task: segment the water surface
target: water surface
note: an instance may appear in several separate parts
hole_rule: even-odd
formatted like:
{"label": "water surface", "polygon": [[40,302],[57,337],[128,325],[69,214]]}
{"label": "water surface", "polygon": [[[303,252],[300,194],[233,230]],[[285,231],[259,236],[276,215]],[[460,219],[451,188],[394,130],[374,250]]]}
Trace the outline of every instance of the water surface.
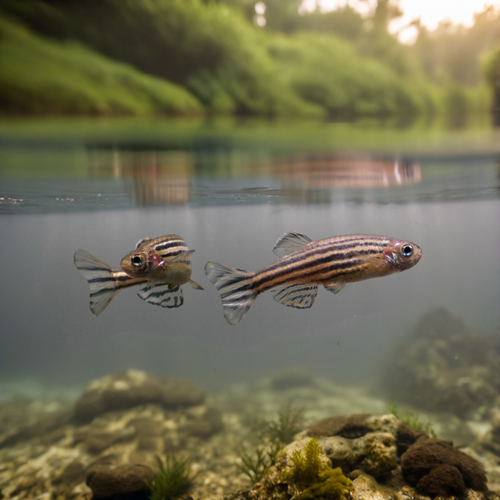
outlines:
{"label": "water surface", "polygon": [[[220,388],[236,381],[251,381],[286,366],[299,366],[343,384],[368,383],[378,378],[397,344],[404,341],[412,326],[425,311],[443,305],[482,335],[498,335],[500,323],[500,257],[500,131],[484,126],[456,130],[371,124],[286,124],[173,122],[169,121],[9,121],[0,124],[0,252],[4,264],[0,303],[0,376],[10,391],[45,391],[83,386],[97,377],[129,367],[192,380],[206,389]],[[224,319],[219,295],[202,272],[208,259],[252,271],[276,260],[271,250],[277,238],[287,231],[303,232],[313,239],[352,233],[382,234],[412,241],[423,247],[422,261],[413,269],[390,277],[352,284],[336,296],[321,289],[311,310],[297,310],[277,304],[269,293],[261,296],[241,323],[232,328]],[[184,286],[185,304],[171,311],[145,303],[131,289],[121,292],[99,318],[93,317],[88,306],[88,285],[73,265],[73,253],[80,247],[115,266],[140,238],[179,233],[194,250],[192,278],[206,289],[202,292]]]}

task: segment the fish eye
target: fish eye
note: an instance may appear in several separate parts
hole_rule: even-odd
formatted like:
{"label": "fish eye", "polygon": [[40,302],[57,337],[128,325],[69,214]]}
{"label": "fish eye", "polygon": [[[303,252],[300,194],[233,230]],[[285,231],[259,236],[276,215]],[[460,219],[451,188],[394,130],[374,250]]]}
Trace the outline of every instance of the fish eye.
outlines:
{"label": "fish eye", "polygon": [[411,257],[413,255],[414,249],[412,245],[407,244],[403,246],[402,245],[401,251],[402,255],[407,258]]}
{"label": "fish eye", "polygon": [[144,264],[144,257],[140,255],[135,255],[131,257],[131,262],[133,266],[133,267],[138,268],[142,267]]}

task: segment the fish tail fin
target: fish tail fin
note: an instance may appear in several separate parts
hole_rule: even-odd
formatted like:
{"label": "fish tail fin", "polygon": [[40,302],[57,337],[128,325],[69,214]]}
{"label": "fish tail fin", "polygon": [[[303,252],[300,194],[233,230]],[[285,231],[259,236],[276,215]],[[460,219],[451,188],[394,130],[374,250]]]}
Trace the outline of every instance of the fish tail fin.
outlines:
{"label": "fish tail fin", "polygon": [[90,308],[93,314],[97,316],[102,313],[120,289],[114,277],[112,268],[84,250],[80,249],[74,253],[74,261],[75,265],[89,283],[90,289]]}
{"label": "fish tail fin", "polygon": [[255,273],[235,269],[215,262],[207,262],[204,269],[208,278],[215,286],[219,292],[223,305],[224,315],[228,323],[235,326],[244,316],[248,311],[256,299],[258,295],[252,288],[252,283],[251,279]]}

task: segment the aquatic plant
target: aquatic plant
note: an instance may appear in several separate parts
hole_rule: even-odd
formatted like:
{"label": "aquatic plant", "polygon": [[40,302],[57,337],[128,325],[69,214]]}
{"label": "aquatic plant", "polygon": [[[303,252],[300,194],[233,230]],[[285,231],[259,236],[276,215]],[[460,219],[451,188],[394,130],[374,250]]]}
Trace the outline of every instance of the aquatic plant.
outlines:
{"label": "aquatic plant", "polygon": [[243,453],[240,458],[242,462],[236,464],[239,470],[251,480],[253,484],[260,481],[265,475],[267,469],[276,463],[277,456],[284,446],[290,443],[293,439],[294,435],[302,429],[304,421],[304,408],[294,408],[290,404],[278,411],[278,421],[255,420],[252,427],[259,437],[261,442],[261,446],[257,448],[254,455]]}
{"label": "aquatic plant", "polygon": [[304,408],[300,407],[299,408],[288,405],[281,408],[278,412],[278,421],[270,421],[262,420],[257,422],[254,426],[261,438],[271,443],[279,444],[281,448],[290,443],[295,435],[302,430],[304,422]]}
{"label": "aquatic plant", "polygon": [[150,500],[176,500],[181,497],[186,495],[191,491],[195,484],[195,476],[190,473],[190,459],[184,460],[173,457],[168,457],[164,463],[158,456],[157,458],[159,465],[158,471],[155,477],[146,483],[151,492]]}
{"label": "aquatic plant", "polygon": [[424,432],[430,435],[434,438],[437,438],[437,434],[434,430],[430,421],[424,424],[421,422],[418,415],[410,412],[406,410],[402,415],[399,411],[396,405],[393,402],[389,407],[389,411],[398,419],[410,427],[415,431],[420,432]]}
{"label": "aquatic plant", "polygon": [[257,448],[256,451],[255,456],[251,456],[245,453],[242,454],[241,459],[241,463],[237,463],[236,465],[241,472],[247,476],[251,481],[253,485],[263,479],[267,470],[272,464],[269,454],[262,448]]}
{"label": "aquatic plant", "polygon": [[347,493],[353,490],[353,486],[351,480],[344,475],[340,467],[333,469],[326,463],[321,460],[321,448],[317,438],[311,438],[307,443],[303,450],[297,450],[293,451],[291,459],[293,463],[292,467],[282,471],[280,475],[280,480],[292,485],[295,488],[296,492],[292,498],[294,500],[317,500],[321,499],[340,500],[346,498]]}
{"label": "aquatic plant", "polygon": [[292,457],[293,467],[282,474],[282,479],[290,483],[297,485],[300,489],[304,489],[309,485],[318,480],[321,471],[325,468],[320,459],[320,453],[321,449],[317,438],[311,438],[307,443],[303,451],[301,450],[293,450]]}

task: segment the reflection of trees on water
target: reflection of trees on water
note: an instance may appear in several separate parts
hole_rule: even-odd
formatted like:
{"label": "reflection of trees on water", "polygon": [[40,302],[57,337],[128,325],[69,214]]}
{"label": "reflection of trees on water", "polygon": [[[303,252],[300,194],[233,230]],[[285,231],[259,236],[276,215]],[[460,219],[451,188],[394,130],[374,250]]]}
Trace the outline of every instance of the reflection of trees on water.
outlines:
{"label": "reflection of trees on water", "polygon": [[[348,156],[331,153],[319,154],[299,154],[291,156],[276,156],[265,150],[239,148],[224,140],[207,138],[192,141],[185,149],[109,148],[94,148],[88,150],[88,164],[89,174],[94,177],[111,177],[124,179],[126,195],[139,206],[184,204],[189,202],[195,194],[194,178],[203,185],[203,179],[216,180],[215,188],[205,194],[226,194],[231,180],[241,178],[258,179],[262,186],[262,195],[268,195],[272,191],[273,196],[295,203],[315,204],[331,202],[336,188],[345,190],[387,188],[417,183],[421,180],[421,167],[419,163],[398,159],[381,159],[368,156]],[[270,188],[274,178],[282,183],[279,189]],[[239,182],[239,194],[244,198],[247,194]]]}
{"label": "reflection of trees on water", "polygon": [[394,187],[421,182],[421,168],[420,164],[404,160],[394,159],[387,160],[368,157],[350,157],[332,154],[312,154],[310,155],[300,155],[277,159],[273,164],[273,176],[283,179],[283,189],[293,200],[297,200],[297,193],[306,191],[312,193],[316,193],[324,202],[324,196],[319,195],[321,191],[330,191],[337,188],[346,189],[369,189]]}
{"label": "reflection of trees on water", "polygon": [[115,177],[124,179],[126,194],[139,206],[165,205],[182,204],[186,203],[192,198],[192,190],[191,179],[193,175],[192,158],[188,152],[176,150],[153,150],[136,148],[138,149],[89,149],[89,174],[98,177]]}

